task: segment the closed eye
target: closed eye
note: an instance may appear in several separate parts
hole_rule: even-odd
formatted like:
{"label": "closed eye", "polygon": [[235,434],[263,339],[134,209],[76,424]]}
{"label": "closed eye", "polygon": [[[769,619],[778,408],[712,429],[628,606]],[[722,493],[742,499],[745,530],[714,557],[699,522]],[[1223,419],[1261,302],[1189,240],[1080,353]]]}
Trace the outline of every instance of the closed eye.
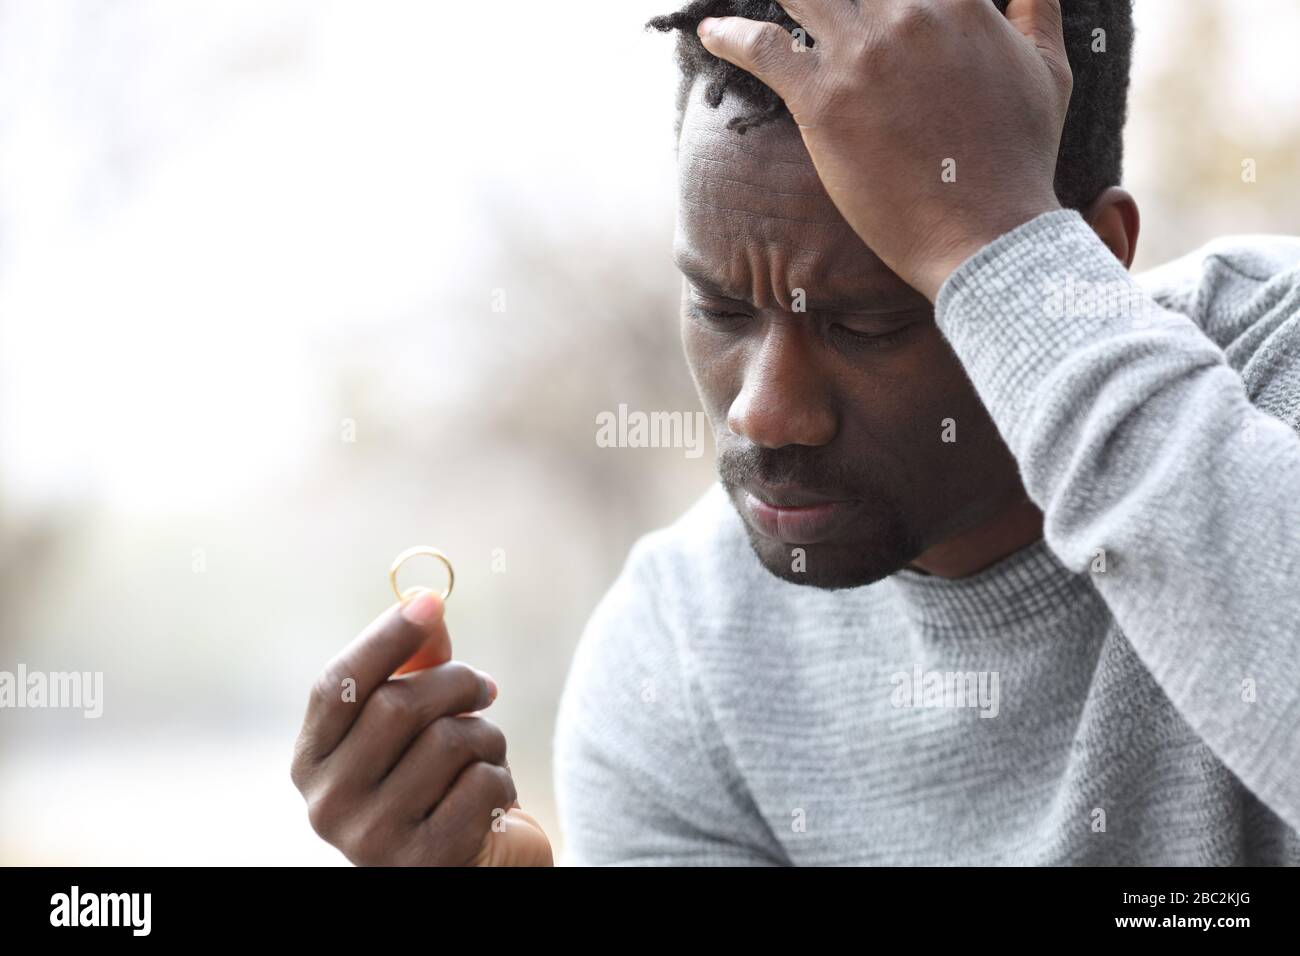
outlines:
{"label": "closed eye", "polygon": [[866,329],[843,323],[831,323],[831,329],[837,332],[866,339],[872,339],[892,335],[907,328],[912,323],[902,322],[884,326],[878,323],[870,328]]}
{"label": "closed eye", "polygon": [[688,310],[691,317],[706,325],[717,328],[731,328],[751,316],[747,312],[740,311],[729,299],[705,296],[693,289],[688,304]]}
{"label": "closed eye", "polygon": [[832,327],[832,332],[852,346],[877,350],[890,348],[898,344],[906,337],[910,330],[908,326],[882,334],[868,334],[837,325]]}
{"label": "closed eye", "polygon": [[830,332],[847,344],[856,347],[872,349],[887,349],[899,344],[923,323],[917,321],[929,317],[929,310],[905,310],[890,314],[887,320],[883,314],[870,321],[862,321],[857,328],[852,321],[833,322],[829,327]]}
{"label": "closed eye", "polygon": [[699,306],[692,306],[692,311],[700,317],[713,321],[724,321],[730,319],[737,319],[747,317],[742,313],[709,309]]}

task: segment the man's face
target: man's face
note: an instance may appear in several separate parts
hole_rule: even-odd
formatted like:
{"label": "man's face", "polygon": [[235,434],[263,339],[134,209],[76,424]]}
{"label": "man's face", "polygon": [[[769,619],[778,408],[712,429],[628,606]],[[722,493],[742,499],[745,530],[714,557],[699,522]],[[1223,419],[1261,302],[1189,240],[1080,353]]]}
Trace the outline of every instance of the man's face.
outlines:
{"label": "man's face", "polygon": [[789,581],[827,588],[859,586],[893,573],[945,538],[985,520],[1024,493],[1014,461],[934,321],[933,306],[885,267],[853,232],[825,193],[796,129],[789,122],[760,127],[740,137],[724,125],[739,109],[729,96],[716,111],[703,103],[698,84],[685,114],[679,147],[679,213],[673,253],[683,275],[682,334],[686,355],[717,440],[720,478],[747,527],[752,545],[767,570]]}

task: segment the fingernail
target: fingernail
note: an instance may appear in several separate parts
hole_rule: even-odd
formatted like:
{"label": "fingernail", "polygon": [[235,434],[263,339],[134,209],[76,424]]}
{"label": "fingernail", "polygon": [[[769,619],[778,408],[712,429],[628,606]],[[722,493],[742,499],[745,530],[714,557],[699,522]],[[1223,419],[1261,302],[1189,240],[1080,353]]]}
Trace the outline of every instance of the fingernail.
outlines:
{"label": "fingernail", "polygon": [[488,688],[488,703],[492,702],[496,699],[498,692],[498,687],[494,679],[488,674],[480,670],[478,673]]}
{"label": "fingernail", "polygon": [[707,17],[702,19],[697,28],[697,35],[703,38],[711,33],[716,22],[716,18]]}
{"label": "fingernail", "polygon": [[409,622],[423,628],[436,618],[438,611],[438,600],[432,591],[422,591],[403,606],[401,612],[402,616]]}

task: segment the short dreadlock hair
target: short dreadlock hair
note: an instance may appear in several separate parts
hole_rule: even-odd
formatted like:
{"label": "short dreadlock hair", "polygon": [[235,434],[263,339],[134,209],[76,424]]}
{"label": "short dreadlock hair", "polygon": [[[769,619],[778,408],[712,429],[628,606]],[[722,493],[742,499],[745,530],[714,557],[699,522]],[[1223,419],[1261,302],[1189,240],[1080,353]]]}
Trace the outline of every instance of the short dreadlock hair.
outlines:
{"label": "short dreadlock hair", "polygon": [[[1061,0],[1065,45],[1073,75],[1073,91],[1064,126],[1055,178],[1055,192],[1064,207],[1083,210],[1106,188],[1121,182],[1123,155],[1123,130],[1126,120],[1133,37],[1132,0]],[[798,25],[772,0],[691,0],[677,12],[651,19],[645,26],[664,32],[678,30],[676,54],[682,77],[677,96],[676,134],[680,136],[683,115],[695,81],[705,80],[704,98],[709,107],[717,108],[729,91],[751,110],[729,121],[728,127],[742,135],[749,129],[775,121],[792,120],[787,108],[774,91],[745,71],[707,52],[695,32],[704,17],[739,16],[754,20],[774,22],[793,32]],[[1104,29],[1105,53],[1093,53],[1094,31]],[[1003,15],[1010,0],[991,0]],[[815,49],[815,37],[807,36],[805,43]]]}

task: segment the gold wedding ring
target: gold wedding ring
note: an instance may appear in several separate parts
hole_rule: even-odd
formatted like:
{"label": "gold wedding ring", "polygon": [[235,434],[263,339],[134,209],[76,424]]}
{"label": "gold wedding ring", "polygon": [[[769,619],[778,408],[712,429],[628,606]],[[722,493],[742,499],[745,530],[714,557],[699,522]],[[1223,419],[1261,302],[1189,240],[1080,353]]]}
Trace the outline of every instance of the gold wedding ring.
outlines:
{"label": "gold wedding ring", "polygon": [[416,556],[430,556],[436,558],[445,566],[448,576],[448,583],[441,596],[444,601],[449,597],[454,585],[454,573],[452,565],[447,556],[437,549],[429,546],[415,546],[404,551],[397,556],[391,567],[389,575],[391,586],[399,601],[404,601],[418,592],[432,589],[417,585],[403,591],[399,589],[397,582],[397,574],[400,567],[409,559]]}

